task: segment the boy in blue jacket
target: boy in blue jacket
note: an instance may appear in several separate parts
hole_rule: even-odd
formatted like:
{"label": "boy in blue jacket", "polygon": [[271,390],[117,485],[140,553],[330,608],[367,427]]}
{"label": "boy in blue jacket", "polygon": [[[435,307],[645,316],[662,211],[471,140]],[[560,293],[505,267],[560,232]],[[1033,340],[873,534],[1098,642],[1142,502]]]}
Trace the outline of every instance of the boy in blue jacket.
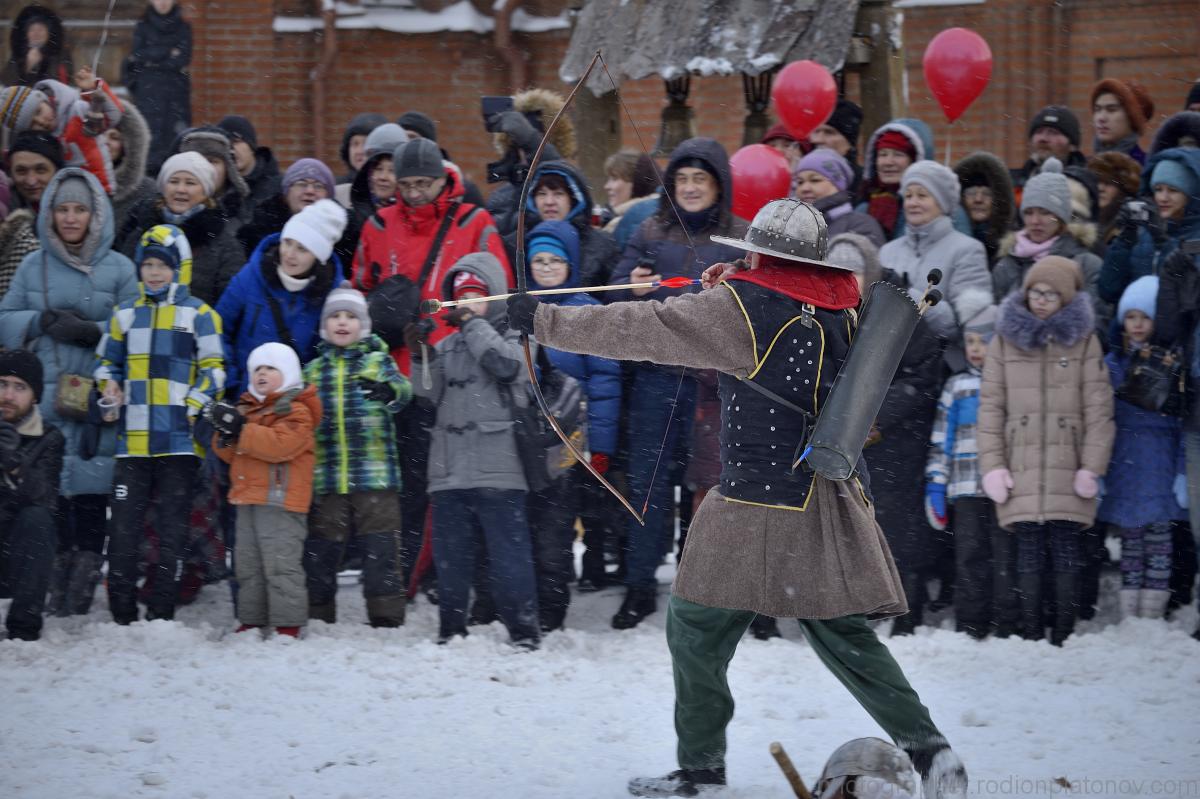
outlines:
{"label": "boy in blue jacket", "polygon": [[[527,508],[534,544],[535,564],[541,629],[546,632],[560,628],[563,624],[570,598],[568,585],[573,575],[572,549],[576,504],[562,499],[574,495],[578,471],[573,468],[548,488],[528,495]],[[546,353],[551,365],[579,381],[587,399],[587,440],[592,466],[604,474],[616,449],[621,397],[621,370],[618,363],[610,359],[547,348]],[[580,286],[580,245],[577,230],[568,222],[555,220],[540,223],[527,235],[526,254],[529,280],[539,288],[567,288]],[[547,301],[566,306],[599,305],[598,300],[583,292],[574,294],[548,295]],[[603,553],[603,539],[584,540],[590,549]]]}
{"label": "boy in blue jacket", "polygon": [[992,624],[997,637],[1008,637],[1016,631],[1018,612],[1015,594],[1015,553],[1012,535],[998,527],[993,504],[984,493],[980,480],[976,434],[981,377],[989,342],[993,336],[998,307],[989,305],[964,324],[964,346],[967,368],[948,378],[939,400],[931,436],[926,478],[926,511],[930,526],[943,531],[948,523],[947,501],[954,504],[955,596],[957,629],[977,639],[985,638]]}

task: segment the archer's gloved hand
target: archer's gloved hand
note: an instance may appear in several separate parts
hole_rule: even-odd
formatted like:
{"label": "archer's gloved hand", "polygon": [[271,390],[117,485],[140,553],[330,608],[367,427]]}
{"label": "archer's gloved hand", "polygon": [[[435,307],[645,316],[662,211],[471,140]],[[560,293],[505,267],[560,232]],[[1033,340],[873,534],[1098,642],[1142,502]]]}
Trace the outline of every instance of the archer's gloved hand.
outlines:
{"label": "archer's gloved hand", "polygon": [[534,318],[539,302],[537,298],[525,292],[521,292],[510,296],[507,301],[508,324],[510,328],[527,335],[532,336],[534,332]]}
{"label": "archer's gloved hand", "polygon": [[88,348],[95,348],[101,337],[101,333],[97,323],[83,318],[78,312],[72,309],[47,309],[40,315],[39,322],[44,333],[57,341],[66,344]]}
{"label": "archer's gloved hand", "polygon": [[222,439],[229,442],[236,441],[245,422],[244,417],[234,404],[220,400],[209,405],[205,412],[208,419]]}
{"label": "archer's gloved hand", "polygon": [[927,483],[925,494],[925,508],[927,519],[931,527],[937,530],[945,530],[947,525],[946,496],[946,488],[945,484]]}
{"label": "archer's gloved hand", "polygon": [[486,121],[485,127],[490,132],[507,134],[516,146],[527,153],[531,154],[537,149],[542,136],[524,114],[518,111],[511,110],[492,115]]}
{"label": "archer's gloved hand", "polygon": [[357,380],[363,392],[366,399],[386,404],[393,402],[396,398],[396,393],[392,385],[386,382],[372,380],[360,377]]}

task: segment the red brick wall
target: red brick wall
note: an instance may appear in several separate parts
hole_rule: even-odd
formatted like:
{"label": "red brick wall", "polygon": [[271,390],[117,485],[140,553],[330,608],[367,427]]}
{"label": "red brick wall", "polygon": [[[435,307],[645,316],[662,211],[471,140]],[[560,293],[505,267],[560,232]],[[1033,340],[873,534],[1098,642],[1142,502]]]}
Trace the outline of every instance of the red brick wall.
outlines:
{"label": "red brick wall", "polygon": [[971,28],[987,39],[994,58],[993,76],[987,90],[955,124],[950,134],[953,161],[978,148],[994,152],[1015,166],[1026,158],[1028,120],[1041,108],[1051,103],[1067,104],[1081,120],[1083,152],[1091,153],[1090,89],[1101,77],[1138,77],[1156,101],[1155,120],[1141,140],[1146,149],[1160,120],[1181,109],[1190,84],[1200,76],[1200,27],[1196,1],[1148,0],[1134,4],[1120,0],[1091,0],[1066,4],[1043,0],[990,0],[978,5],[904,9],[904,42],[911,114],[930,123],[935,132],[939,159],[944,158],[949,127],[941,110],[925,85],[921,61],[927,43],[942,29],[958,26]]}
{"label": "red brick wall", "polygon": [[[374,109],[392,118],[409,109],[425,111],[438,122],[440,142],[475,180],[482,180],[485,164],[495,157],[479,117],[479,96],[508,93],[507,68],[488,36],[463,33],[403,35],[379,31],[338,31],[339,54],[328,81],[328,108],[322,119],[315,119],[309,74],[320,56],[320,33],[275,34],[271,26],[276,13],[317,13],[316,0],[184,0],[184,11],[194,26],[193,111],[196,122],[213,122],[229,112],[249,116],[285,165],[302,156],[317,155],[341,172],[336,150],[345,124],[355,113]],[[956,25],[973,28],[988,40],[996,63],[989,88],[954,126],[951,145],[954,160],[974,149],[990,149],[1014,165],[1024,159],[1028,118],[1051,102],[1068,103],[1082,119],[1085,152],[1092,148],[1088,109],[1090,86],[1102,76],[1137,76],[1147,85],[1157,104],[1156,122],[1180,108],[1189,84],[1200,76],[1200,24],[1195,0],[1085,0],[1057,4],[1051,0],[988,0],[983,4],[915,8],[903,10],[910,113],[931,123],[944,158],[949,126],[925,87],[920,61],[927,43],[939,30]],[[740,78],[693,78],[691,97],[698,134],[716,137],[732,152],[740,145],[745,112]],[[530,84],[566,90],[556,73],[569,36],[566,31],[514,37],[530,54]],[[662,81],[655,78],[625,84],[621,93],[648,148],[657,140],[664,94]],[[85,57],[94,52],[104,8],[86,0],[60,0],[58,5],[67,19],[92,19],[95,25],[70,29],[73,48]],[[132,29],[117,28],[110,37],[101,70],[114,78]],[[114,20],[134,20],[145,6],[136,0],[118,0]],[[539,0],[528,5],[533,13],[552,14],[567,0]],[[638,147],[632,126],[621,118],[625,146]],[[857,97],[857,78],[847,75],[847,94]],[[318,125],[327,142],[323,152],[315,153]]]}

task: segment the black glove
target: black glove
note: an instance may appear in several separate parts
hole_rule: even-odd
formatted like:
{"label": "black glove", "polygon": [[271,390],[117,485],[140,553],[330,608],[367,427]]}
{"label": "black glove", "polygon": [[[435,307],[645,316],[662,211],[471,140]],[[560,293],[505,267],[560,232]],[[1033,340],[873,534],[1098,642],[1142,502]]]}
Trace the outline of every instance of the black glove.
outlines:
{"label": "black glove", "polygon": [[49,309],[42,312],[39,322],[44,333],[59,342],[87,348],[95,348],[101,337],[99,326],[95,322],[85,319],[72,309]]}
{"label": "black glove", "polygon": [[213,427],[221,437],[223,442],[236,441],[246,420],[236,406],[227,402],[221,401],[210,404],[205,411],[206,415]]}
{"label": "black glove", "polygon": [[512,329],[527,335],[532,336],[534,332],[534,318],[539,302],[537,298],[525,292],[513,294],[507,301],[508,325]]}
{"label": "black glove", "polygon": [[20,435],[14,426],[9,422],[0,420],[0,467],[7,471],[11,471],[20,465],[19,449],[21,441]]}
{"label": "black glove", "polygon": [[445,316],[445,320],[448,325],[452,327],[460,328],[469,320],[477,315],[470,307],[456,307],[447,312]]}
{"label": "black glove", "polygon": [[392,385],[386,382],[378,381],[359,377],[357,380],[363,392],[366,399],[387,404],[393,402],[396,398],[396,393]]}
{"label": "black glove", "polygon": [[435,358],[435,350],[429,344],[429,336],[434,328],[432,321],[426,319],[416,323],[410,323],[404,327],[404,345],[409,351],[411,357],[419,360],[423,357],[422,346],[426,344],[425,351],[430,362]]}
{"label": "black glove", "polygon": [[492,115],[486,121],[485,127],[489,132],[506,134],[518,148],[530,153],[536,150],[542,136],[522,112],[511,110]]}

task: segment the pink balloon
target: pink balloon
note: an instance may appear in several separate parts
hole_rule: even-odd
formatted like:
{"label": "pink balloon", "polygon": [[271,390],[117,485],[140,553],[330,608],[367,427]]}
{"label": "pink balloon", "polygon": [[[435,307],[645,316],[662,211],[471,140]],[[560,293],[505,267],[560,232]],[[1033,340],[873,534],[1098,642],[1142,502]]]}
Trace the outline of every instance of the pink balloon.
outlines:
{"label": "pink balloon", "polygon": [[986,41],[975,32],[964,28],[951,28],[941,32],[931,40],[924,53],[923,66],[926,83],[941,106],[948,121],[953,122],[979,97],[989,83],[993,64],[991,51]]}
{"label": "pink balloon", "polygon": [[811,131],[826,121],[834,110],[837,100],[837,86],[832,76],[824,66],[810,60],[788,63],[773,80],[771,95],[778,116],[790,133],[799,140],[806,142]]}
{"label": "pink balloon", "polygon": [[737,216],[749,221],[769,201],[790,196],[791,176],[787,158],[775,148],[762,144],[753,144],[740,148],[730,159],[730,165],[733,189],[732,211]]}

